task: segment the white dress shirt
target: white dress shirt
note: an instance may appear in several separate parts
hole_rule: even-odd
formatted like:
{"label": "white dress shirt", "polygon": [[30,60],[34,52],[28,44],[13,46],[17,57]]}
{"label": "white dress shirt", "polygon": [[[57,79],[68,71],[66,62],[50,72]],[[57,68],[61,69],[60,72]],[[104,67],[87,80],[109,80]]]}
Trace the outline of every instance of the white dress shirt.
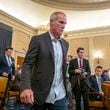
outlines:
{"label": "white dress shirt", "polygon": [[54,53],[54,57],[55,69],[53,83],[52,83],[50,91],[47,98],[45,102],[54,104],[55,102],[56,101],[61,99],[65,97],[66,93],[64,85],[62,70],[63,57],[63,53],[60,41],[54,38],[50,32],[49,32],[51,37]]}

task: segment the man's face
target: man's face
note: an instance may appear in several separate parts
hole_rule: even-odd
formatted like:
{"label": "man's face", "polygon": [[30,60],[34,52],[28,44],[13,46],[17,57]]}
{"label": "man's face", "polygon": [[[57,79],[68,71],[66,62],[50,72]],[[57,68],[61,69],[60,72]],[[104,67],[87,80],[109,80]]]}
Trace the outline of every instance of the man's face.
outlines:
{"label": "man's face", "polygon": [[80,58],[83,58],[85,53],[85,50],[80,50],[78,54],[79,59]]}
{"label": "man's face", "polygon": [[96,68],[95,73],[97,76],[101,76],[103,71],[104,70],[100,68]]}
{"label": "man's face", "polygon": [[6,52],[6,55],[10,57],[11,56],[13,51],[10,49],[9,48]]}
{"label": "man's face", "polygon": [[69,56],[68,55],[66,59],[68,64],[70,61],[71,60],[73,59]]}
{"label": "man's face", "polygon": [[52,32],[53,36],[55,36],[57,38],[61,36],[64,30],[65,26],[67,22],[66,16],[62,15],[64,14],[61,14],[57,15],[57,16],[54,20],[50,22],[50,31]]}

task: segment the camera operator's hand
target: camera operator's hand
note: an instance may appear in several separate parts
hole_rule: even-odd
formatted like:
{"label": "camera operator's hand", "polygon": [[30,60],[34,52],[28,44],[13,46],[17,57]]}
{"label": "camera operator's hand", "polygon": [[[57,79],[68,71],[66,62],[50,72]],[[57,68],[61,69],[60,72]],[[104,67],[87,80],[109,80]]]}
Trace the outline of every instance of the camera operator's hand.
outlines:
{"label": "camera operator's hand", "polygon": [[75,74],[81,74],[82,70],[81,72],[81,69],[75,69]]}

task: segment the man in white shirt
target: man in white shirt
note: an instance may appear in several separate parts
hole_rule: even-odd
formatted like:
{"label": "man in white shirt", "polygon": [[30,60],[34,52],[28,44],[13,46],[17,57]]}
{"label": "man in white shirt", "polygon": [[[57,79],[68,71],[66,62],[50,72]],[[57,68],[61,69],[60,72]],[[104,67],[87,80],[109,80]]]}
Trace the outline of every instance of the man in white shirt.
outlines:
{"label": "man in white shirt", "polygon": [[23,65],[21,75],[21,92],[20,97],[22,102],[28,104],[32,104],[32,110],[47,110],[48,107],[48,110],[67,110],[66,87],[66,57],[69,44],[68,46],[68,44],[61,36],[64,30],[67,20],[66,15],[62,12],[54,12],[50,17],[50,27],[49,31],[43,34],[36,36],[38,35],[32,37]]}

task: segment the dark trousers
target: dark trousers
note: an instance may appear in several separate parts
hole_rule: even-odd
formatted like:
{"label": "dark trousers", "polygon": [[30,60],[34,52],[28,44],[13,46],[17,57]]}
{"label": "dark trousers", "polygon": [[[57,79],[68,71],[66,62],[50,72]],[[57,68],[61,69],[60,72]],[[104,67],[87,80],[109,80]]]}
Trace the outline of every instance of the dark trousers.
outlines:
{"label": "dark trousers", "polygon": [[68,110],[67,107],[68,106],[58,106],[51,104],[46,104],[42,105],[34,105],[31,110]]}
{"label": "dark trousers", "polygon": [[[67,101],[65,100],[65,98],[62,99],[58,101],[55,102],[55,104],[45,103],[43,105],[38,105],[36,104],[32,106],[32,109],[31,110],[68,110],[68,108],[67,108]],[[66,102],[65,102],[66,101]]]}
{"label": "dark trousers", "polygon": [[81,95],[83,99],[84,109],[85,110],[89,110],[89,89],[85,83],[84,82],[80,82],[80,86],[78,85],[74,88],[72,89],[74,90],[72,90],[75,96],[76,106],[76,110],[81,110]]}

